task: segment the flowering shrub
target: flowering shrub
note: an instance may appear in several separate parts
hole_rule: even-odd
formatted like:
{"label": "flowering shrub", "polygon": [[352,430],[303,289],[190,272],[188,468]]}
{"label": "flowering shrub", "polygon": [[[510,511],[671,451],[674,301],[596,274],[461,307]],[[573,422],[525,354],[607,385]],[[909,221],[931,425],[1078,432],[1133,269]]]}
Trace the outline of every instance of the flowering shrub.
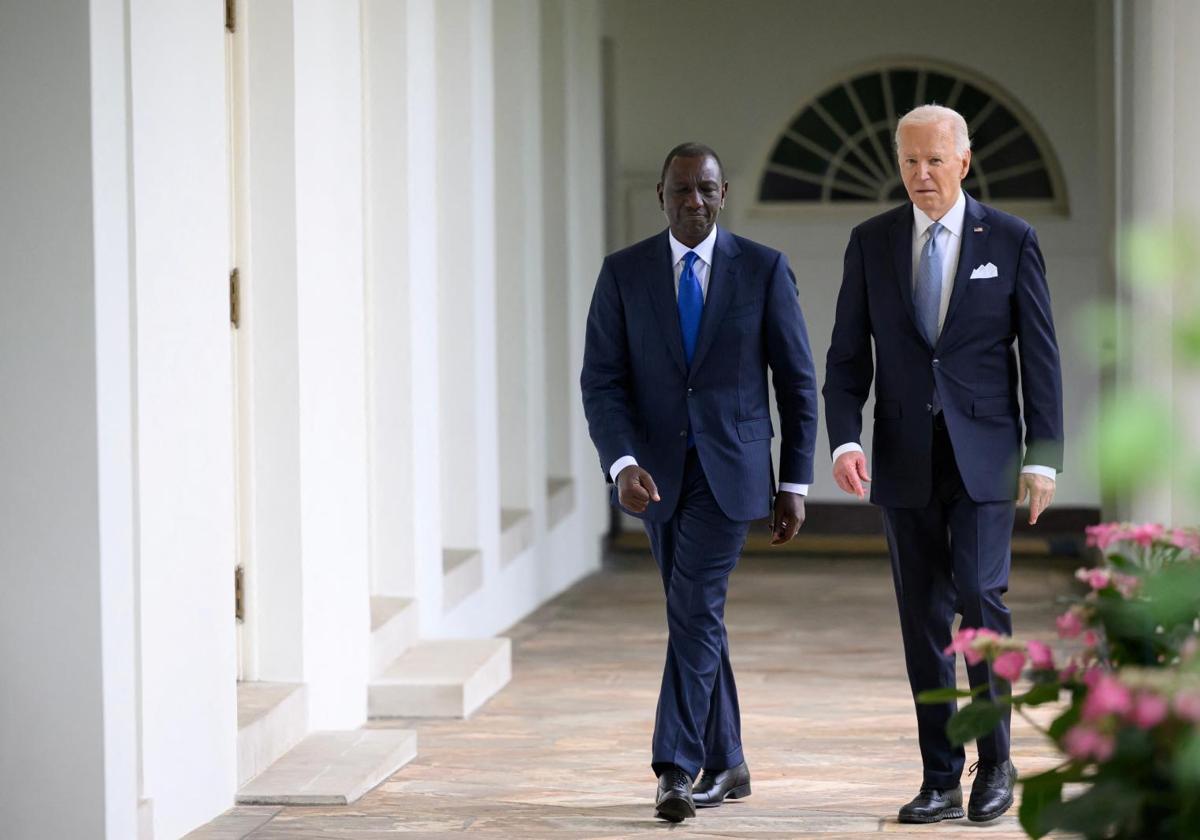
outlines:
{"label": "flowering shrub", "polygon": [[[961,628],[945,652],[962,654],[969,665],[987,660],[996,676],[1014,685],[1027,674],[1028,689],[993,700],[976,696],[983,690],[938,689],[920,694],[921,702],[943,702],[953,697],[974,697],[948,722],[947,733],[956,744],[982,737],[995,726],[1007,704],[1028,719],[1027,707],[1059,702],[1061,711],[1047,729],[1030,720],[1063,754],[1063,763],[1048,771],[1022,779],[1021,825],[1032,838],[1058,829],[1094,838],[1200,838],[1200,531],[1113,523],[1088,528],[1088,542],[1104,553],[1103,566],[1078,570],[1076,577],[1089,590],[1055,619],[1059,636],[1083,647],[1059,664],[1050,645],[1040,640],[1019,641],[985,629]],[[1079,794],[1063,797],[1065,785],[1080,785]]]}

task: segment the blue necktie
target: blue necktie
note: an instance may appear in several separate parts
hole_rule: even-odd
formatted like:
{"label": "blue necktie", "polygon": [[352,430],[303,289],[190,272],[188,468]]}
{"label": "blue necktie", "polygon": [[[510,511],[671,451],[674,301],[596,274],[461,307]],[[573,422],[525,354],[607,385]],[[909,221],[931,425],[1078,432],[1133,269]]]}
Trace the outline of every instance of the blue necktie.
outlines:
{"label": "blue necktie", "polygon": [[[935,221],[928,229],[928,238],[919,258],[914,295],[914,305],[919,324],[931,347],[936,345],[939,330],[938,325],[941,302],[943,278],[943,251],[938,244],[938,235],[944,227]],[[935,378],[931,407],[932,413],[936,415],[942,409]]]}
{"label": "blue necktie", "polygon": [[679,281],[678,302],[679,317],[686,360],[689,368],[695,352],[704,302],[701,287],[693,268],[698,256],[695,252],[690,251],[685,255]]}
{"label": "blue necktie", "polygon": [[[679,288],[677,301],[685,358],[690,369],[696,348],[704,302],[701,286],[692,266],[699,256],[694,252],[690,251],[685,255],[679,281]],[[694,447],[694,438],[689,425],[686,443],[688,448]]]}

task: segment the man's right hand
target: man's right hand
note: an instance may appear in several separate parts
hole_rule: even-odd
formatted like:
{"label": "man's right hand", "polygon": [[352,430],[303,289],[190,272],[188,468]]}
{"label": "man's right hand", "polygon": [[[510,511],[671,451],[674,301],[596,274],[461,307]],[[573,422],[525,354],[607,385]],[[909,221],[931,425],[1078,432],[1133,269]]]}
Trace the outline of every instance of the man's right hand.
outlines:
{"label": "man's right hand", "polygon": [[661,501],[655,483],[647,471],[636,465],[630,465],[621,470],[617,477],[618,499],[621,506],[634,513],[641,513],[645,511],[650,501]]}
{"label": "man's right hand", "polygon": [[833,467],[833,477],[838,486],[847,493],[863,498],[867,495],[863,483],[869,483],[871,479],[867,471],[866,459],[864,453],[860,451],[848,451],[839,456]]}

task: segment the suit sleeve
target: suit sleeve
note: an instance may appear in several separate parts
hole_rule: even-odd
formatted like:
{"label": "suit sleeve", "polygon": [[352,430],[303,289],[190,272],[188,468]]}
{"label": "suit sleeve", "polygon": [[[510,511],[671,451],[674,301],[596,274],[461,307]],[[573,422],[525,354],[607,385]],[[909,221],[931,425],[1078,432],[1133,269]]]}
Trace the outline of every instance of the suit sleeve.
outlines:
{"label": "suit sleeve", "polygon": [[1024,464],[1049,466],[1061,471],[1063,464],[1064,437],[1062,383],[1060,359],[1051,309],[1051,300],[1045,273],[1045,264],[1034,229],[1030,227],[1024,236],[1017,268],[1015,292],[1015,306],[1024,420],[1026,433],[1026,448]]}
{"label": "suit sleeve", "polygon": [[823,392],[825,403],[827,429],[831,451],[850,442],[861,446],[862,408],[869,394],[874,372],[870,323],[863,255],[859,234],[856,228],[852,233],[844,257],[843,281],[838,296],[834,325],[826,362],[826,374]]}
{"label": "suit sleeve", "polygon": [[583,363],[580,381],[584,411],[591,437],[599,455],[601,469],[607,481],[612,482],[608,470],[618,458],[635,454],[634,442],[637,425],[632,408],[630,381],[630,363],[623,305],[618,285],[606,258],[598,277],[587,320]]}
{"label": "suit sleeve", "polygon": [[765,311],[766,325],[765,336],[767,359],[771,372],[781,424],[781,453],[779,481],[794,484],[811,484],[813,480],[813,467],[817,425],[817,405],[814,367],[807,332],[795,282],[785,256],[780,254],[773,267],[768,287]]}

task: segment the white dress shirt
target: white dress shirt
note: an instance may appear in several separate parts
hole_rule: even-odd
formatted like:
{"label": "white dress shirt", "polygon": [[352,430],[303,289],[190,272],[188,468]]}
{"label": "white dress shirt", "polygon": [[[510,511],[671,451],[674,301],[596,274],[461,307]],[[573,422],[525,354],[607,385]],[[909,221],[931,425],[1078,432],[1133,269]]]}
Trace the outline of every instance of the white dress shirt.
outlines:
{"label": "white dress shirt", "polygon": [[[702,296],[706,302],[713,255],[718,228],[714,225],[708,236],[694,248],[689,248],[674,237],[672,233],[668,232],[672,255],[675,291],[678,300],[680,278],[682,273],[684,260],[689,252],[694,251],[699,258],[693,262],[692,269],[700,284]],[[628,466],[638,464],[633,455],[626,455],[616,460],[610,468],[610,475],[614,483],[621,471]],[[779,491],[806,495],[810,485],[785,482],[780,481]]]}
{"label": "white dress shirt", "polygon": [[[938,323],[939,336],[944,324],[953,288],[961,249],[963,225],[965,210],[965,195],[960,188],[956,203],[938,220],[944,229],[939,232],[939,244],[943,248],[942,281]],[[920,257],[929,237],[929,228],[935,222],[914,204],[913,209],[914,219],[912,243],[912,278],[915,285]],[[1025,465],[1020,472],[1040,475],[1056,480],[1055,468],[1037,465]],[[850,442],[839,446],[832,452],[832,458],[835,463],[842,454],[853,451],[862,452],[862,448],[858,443]]]}

